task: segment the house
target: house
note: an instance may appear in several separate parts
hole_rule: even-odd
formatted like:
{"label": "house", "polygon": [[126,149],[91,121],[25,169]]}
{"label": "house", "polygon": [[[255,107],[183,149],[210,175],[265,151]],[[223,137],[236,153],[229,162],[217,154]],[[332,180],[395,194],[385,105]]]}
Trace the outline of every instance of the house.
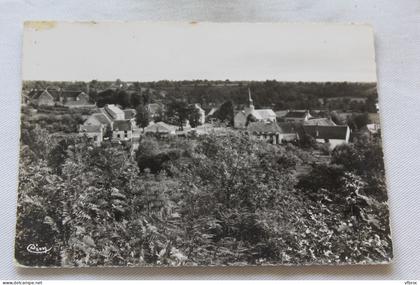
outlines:
{"label": "house", "polygon": [[377,134],[380,130],[380,126],[379,124],[371,123],[372,124],[367,124],[363,129],[362,127],[362,131],[363,131],[367,132],[366,131],[370,134],[372,135]]}
{"label": "house", "polygon": [[146,109],[152,119],[153,120],[161,117],[164,110],[164,108],[162,104],[158,103],[150,103],[146,105]]}
{"label": "house", "polygon": [[255,136],[260,139],[268,142],[274,144],[278,144],[286,142],[290,142],[295,141],[299,139],[298,131],[298,127],[293,124],[289,123],[265,122],[250,122],[247,127],[247,132],[250,134]]}
{"label": "house", "polygon": [[136,112],[135,109],[125,109],[121,111],[123,111],[124,112],[124,116],[125,120],[130,120],[135,119]]}
{"label": "house", "polygon": [[112,119],[104,113],[102,112],[98,113],[95,113],[89,116],[87,120],[85,121],[83,125],[101,125],[104,127],[112,127]]}
{"label": "house", "polygon": [[116,120],[113,122],[112,133],[112,138],[113,140],[122,141],[131,141],[133,136],[132,127],[130,120]]}
{"label": "house", "polygon": [[309,112],[308,110],[290,110],[284,117],[284,121],[287,122],[303,122],[308,120],[312,117]]}
{"label": "house", "polygon": [[280,133],[279,140],[284,143],[291,142],[295,142],[295,141],[299,140],[301,132],[302,132],[302,126],[300,123],[282,122],[278,122],[277,124],[281,130]]}
{"label": "house", "polygon": [[125,115],[123,111],[117,106],[113,104],[108,104],[102,109],[105,114],[112,118],[112,120],[125,120]]}
{"label": "house", "polygon": [[248,90],[249,95],[248,99],[248,103],[247,107],[243,110],[237,113],[234,117],[234,128],[246,128],[249,122],[276,122],[276,115],[272,109],[255,109],[252,98],[251,97],[251,93],[249,89]]}
{"label": "house", "polygon": [[99,125],[80,125],[79,128],[79,134],[85,135],[89,138],[93,140],[93,142],[95,145],[99,146],[103,140],[103,128]]}
{"label": "house", "polygon": [[159,122],[155,123],[151,122],[144,130],[145,135],[146,134],[165,135],[175,135],[178,128],[177,126],[170,125],[163,122]]}
{"label": "house", "polygon": [[[103,108],[100,108],[100,112],[90,115],[81,127],[79,133],[86,133],[86,130],[91,130],[94,126],[96,131],[100,127],[102,136],[100,142],[98,143],[102,142],[104,136],[110,136],[112,140],[127,141],[131,141],[133,137],[133,129],[135,126],[135,110],[132,109],[122,110],[116,105],[107,105]],[[108,131],[112,133],[110,135]]]}
{"label": "house", "polygon": [[345,126],[331,126],[309,125],[303,125],[303,129],[304,133],[309,135],[316,139],[317,142],[324,143],[330,143],[330,149],[334,149],[338,145],[350,142],[349,141],[350,135],[350,129],[347,125]]}
{"label": "house", "polygon": [[53,106],[55,105],[55,101],[58,99],[58,95],[57,90],[47,88],[43,90],[32,90],[28,95],[29,98],[31,103],[37,106]]}
{"label": "house", "polygon": [[96,105],[90,101],[90,99],[89,95],[84,92],[80,91],[63,90],[60,95],[60,100],[63,105],[70,108],[96,107]]}
{"label": "house", "polygon": [[124,112],[124,116],[125,120],[129,120],[131,123],[132,124],[132,128],[136,128],[136,110],[134,109],[124,109],[123,112]]}

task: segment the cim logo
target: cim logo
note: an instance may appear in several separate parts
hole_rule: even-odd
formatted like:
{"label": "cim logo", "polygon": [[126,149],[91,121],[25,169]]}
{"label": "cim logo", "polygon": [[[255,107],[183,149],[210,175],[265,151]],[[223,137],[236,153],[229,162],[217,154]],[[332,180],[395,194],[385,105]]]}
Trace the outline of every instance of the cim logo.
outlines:
{"label": "cim logo", "polygon": [[28,252],[36,254],[44,254],[50,251],[53,248],[41,247],[37,245],[39,244],[29,244],[26,249],[27,249]]}

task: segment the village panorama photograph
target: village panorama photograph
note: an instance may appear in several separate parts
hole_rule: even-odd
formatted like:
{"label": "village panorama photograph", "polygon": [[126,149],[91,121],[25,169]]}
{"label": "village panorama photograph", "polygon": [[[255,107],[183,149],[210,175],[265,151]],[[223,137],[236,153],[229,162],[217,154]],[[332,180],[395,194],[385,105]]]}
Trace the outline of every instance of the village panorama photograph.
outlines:
{"label": "village panorama photograph", "polygon": [[392,251],[376,83],[356,82],[310,82],[203,80],[116,81],[24,81],[22,87],[19,179],[15,258],[19,265],[35,267],[136,266],[212,266],[329,264],[367,264],[388,263],[392,257]]}

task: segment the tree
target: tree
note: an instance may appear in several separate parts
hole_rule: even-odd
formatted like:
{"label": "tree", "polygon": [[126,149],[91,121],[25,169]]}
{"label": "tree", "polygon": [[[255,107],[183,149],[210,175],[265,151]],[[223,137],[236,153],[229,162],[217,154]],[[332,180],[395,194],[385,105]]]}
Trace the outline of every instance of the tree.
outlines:
{"label": "tree", "polygon": [[217,110],[215,115],[217,119],[218,119],[223,122],[224,121],[226,121],[229,125],[233,125],[234,113],[234,109],[233,102],[230,100],[222,104],[218,110]]}
{"label": "tree", "polygon": [[67,157],[67,147],[75,142],[71,139],[63,139],[58,142],[58,143],[49,153],[47,158],[48,166],[52,169],[55,174],[61,175],[62,169],[62,165],[64,164],[65,160]]}
{"label": "tree", "polygon": [[125,108],[129,106],[130,106],[130,94],[125,90],[120,90],[117,94],[117,104],[121,105],[124,109]]}
{"label": "tree", "polygon": [[143,97],[141,96],[139,91],[134,91],[136,92],[132,92],[130,98],[130,105],[135,108],[137,108],[140,104],[144,105],[143,102]]}
{"label": "tree", "polygon": [[191,109],[186,102],[176,100],[168,104],[167,116],[167,120],[171,123],[177,124],[180,128],[182,130],[185,123],[189,118],[191,113]]}
{"label": "tree", "polygon": [[143,92],[142,91],[143,104],[146,105],[150,103],[151,101],[151,92],[149,88],[147,89]]}
{"label": "tree", "polygon": [[353,130],[358,130],[366,126],[369,122],[369,118],[368,113],[362,113],[364,114],[356,115],[355,115],[350,118],[348,123],[350,127]]}
{"label": "tree", "polygon": [[136,124],[142,128],[144,128],[143,129],[149,125],[150,120],[150,116],[148,111],[145,107],[144,105],[139,105],[136,110]]}
{"label": "tree", "polygon": [[191,127],[194,128],[200,125],[200,115],[201,117],[199,110],[194,106],[196,105],[190,105],[188,108],[188,119]]}

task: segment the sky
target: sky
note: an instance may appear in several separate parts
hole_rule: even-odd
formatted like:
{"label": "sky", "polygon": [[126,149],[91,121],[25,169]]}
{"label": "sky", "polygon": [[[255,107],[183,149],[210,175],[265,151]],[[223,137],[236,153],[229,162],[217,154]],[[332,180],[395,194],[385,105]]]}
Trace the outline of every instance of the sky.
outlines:
{"label": "sky", "polygon": [[25,22],[24,29],[22,73],[23,80],[77,81],[104,80],[142,81],[207,79],[208,80],[258,80],[300,81],[325,82],[329,81],[376,82],[376,72],[373,29],[367,24],[297,23],[217,23],[195,22],[188,23],[176,22]]}

